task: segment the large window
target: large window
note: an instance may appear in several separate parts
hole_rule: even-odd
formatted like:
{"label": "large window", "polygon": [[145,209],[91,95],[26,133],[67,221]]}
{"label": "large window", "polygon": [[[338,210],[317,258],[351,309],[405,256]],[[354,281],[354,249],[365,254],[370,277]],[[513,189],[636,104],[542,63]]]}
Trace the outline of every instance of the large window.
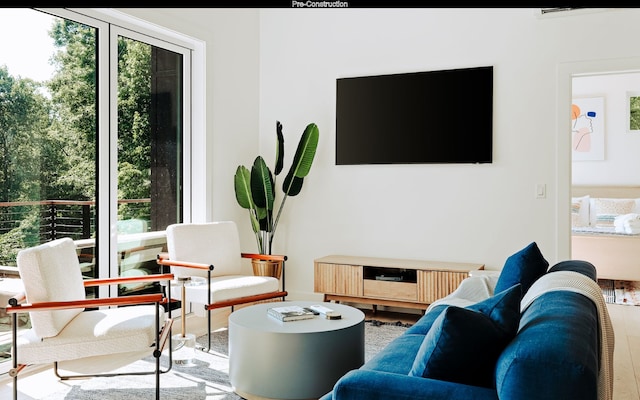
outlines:
{"label": "large window", "polygon": [[[14,39],[1,42],[0,56],[0,266],[14,266],[16,254],[19,249],[64,236],[80,239],[94,237],[96,220],[97,99],[96,70],[96,29],[91,27],[29,9],[9,9],[1,13],[3,36]],[[25,57],[24,53],[35,53]]]}
{"label": "large window", "polygon": [[[3,9],[0,13],[1,26],[17,21],[9,42],[23,50],[15,59],[6,59],[10,53],[0,49],[0,202],[0,272],[11,276],[19,249],[62,237],[71,237],[76,240],[83,275],[88,278],[152,273],[157,271],[156,255],[165,249],[164,230],[168,224],[192,219],[189,169],[191,141],[191,49],[183,43],[173,43],[168,37],[132,28],[130,20],[120,26],[114,18],[96,18],[90,13],[60,10]],[[123,295],[159,289],[147,286],[123,286],[114,294],[106,286],[90,296]],[[48,56],[29,62],[30,70],[15,61],[26,53],[43,54]],[[0,337],[0,357],[6,350],[8,337]],[[0,336],[8,322],[0,312]]]}

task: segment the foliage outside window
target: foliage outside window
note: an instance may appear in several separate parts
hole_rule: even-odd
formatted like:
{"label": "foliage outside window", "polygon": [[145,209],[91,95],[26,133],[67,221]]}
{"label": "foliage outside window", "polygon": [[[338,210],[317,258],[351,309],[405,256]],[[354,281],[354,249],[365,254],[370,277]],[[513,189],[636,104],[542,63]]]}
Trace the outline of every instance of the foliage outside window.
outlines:
{"label": "foliage outside window", "polygon": [[628,96],[628,107],[629,111],[628,116],[628,120],[629,124],[628,129],[630,131],[635,131],[640,132],[640,93],[630,93]]}
{"label": "foliage outside window", "polygon": [[[19,249],[43,242],[42,208],[33,204],[42,200],[67,200],[96,202],[97,117],[96,100],[96,29],[70,20],[55,18],[49,33],[56,49],[50,58],[55,68],[54,74],[50,80],[42,82],[11,75],[6,66],[0,66],[0,202],[17,202],[25,204],[14,207],[0,207],[0,265],[15,265],[15,257]],[[118,199],[146,199],[150,197],[150,80],[151,46],[132,40],[120,39],[118,43],[119,70],[118,115],[119,132],[127,132],[118,138]],[[135,205],[125,203],[118,206],[118,219],[149,218],[149,204]],[[95,237],[95,206],[91,206],[91,237]]]}

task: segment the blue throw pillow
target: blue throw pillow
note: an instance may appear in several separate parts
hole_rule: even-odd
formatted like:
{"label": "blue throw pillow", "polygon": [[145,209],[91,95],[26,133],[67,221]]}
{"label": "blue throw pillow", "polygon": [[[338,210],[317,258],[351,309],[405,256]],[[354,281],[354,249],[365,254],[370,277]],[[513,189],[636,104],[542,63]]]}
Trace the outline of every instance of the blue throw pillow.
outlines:
{"label": "blue throw pillow", "polygon": [[495,384],[494,373],[496,362],[502,351],[515,336],[518,328],[520,315],[521,285],[518,284],[483,301],[467,307],[448,306],[436,319],[423,341],[408,375],[466,384],[494,388]]}
{"label": "blue throw pillow", "polygon": [[522,286],[522,297],[536,280],[546,273],[549,263],[543,256],[536,243],[537,242],[533,242],[523,249],[508,257],[500,274],[494,290],[497,293],[506,290],[519,282]]}

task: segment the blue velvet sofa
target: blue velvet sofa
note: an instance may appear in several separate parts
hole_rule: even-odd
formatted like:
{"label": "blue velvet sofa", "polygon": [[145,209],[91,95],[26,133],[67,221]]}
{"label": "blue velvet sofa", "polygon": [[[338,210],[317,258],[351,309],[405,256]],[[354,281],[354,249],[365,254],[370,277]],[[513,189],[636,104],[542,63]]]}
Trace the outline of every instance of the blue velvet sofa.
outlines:
{"label": "blue velvet sofa", "polygon": [[[431,305],[425,314],[411,327],[358,369],[347,372],[321,400],[430,399],[475,399],[548,400],[571,399],[591,400],[612,398],[613,354],[613,335],[607,310],[596,282],[596,268],[588,262],[575,260],[564,261],[550,267],[534,242],[508,258],[501,272],[475,274],[466,279],[455,292]],[[603,320],[608,330],[605,344],[601,341]],[[551,284],[552,290],[543,281],[560,282]]]}

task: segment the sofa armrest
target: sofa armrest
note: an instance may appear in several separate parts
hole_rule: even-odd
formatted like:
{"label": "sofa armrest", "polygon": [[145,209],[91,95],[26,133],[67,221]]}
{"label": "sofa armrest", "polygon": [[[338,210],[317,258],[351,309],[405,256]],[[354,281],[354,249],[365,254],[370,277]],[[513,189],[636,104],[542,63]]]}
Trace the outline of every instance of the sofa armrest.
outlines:
{"label": "sofa armrest", "polygon": [[469,277],[482,277],[487,280],[492,288],[496,288],[495,287],[500,276],[501,270],[474,270],[469,272]]}
{"label": "sofa armrest", "polygon": [[438,305],[446,304],[461,307],[466,307],[470,305],[486,299],[494,295],[494,290],[499,276],[488,274],[479,274],[465,278],[455,290],[448,295],[435,301],[428,306],[427,311],[428,312]]}
{"label": "sofa armrest", "polygon": [[326,395],[323,399],[341,400],[354,399],[381,400],[402,399],[456,400],[454,399],[494,400],[498,399],[495,389],[485,388],[438,380],[384,372],[372,370],[359,369],[348,372],[337,382],[331,394]]}
{"label": "sofa armrest", "polygon": [[486,276],[498,278],[501,272],[502,271],[496,270],[489,270],[483,269],[485,270],[473,270],[469,271],[469,275],[470,277],[477,276]]}

